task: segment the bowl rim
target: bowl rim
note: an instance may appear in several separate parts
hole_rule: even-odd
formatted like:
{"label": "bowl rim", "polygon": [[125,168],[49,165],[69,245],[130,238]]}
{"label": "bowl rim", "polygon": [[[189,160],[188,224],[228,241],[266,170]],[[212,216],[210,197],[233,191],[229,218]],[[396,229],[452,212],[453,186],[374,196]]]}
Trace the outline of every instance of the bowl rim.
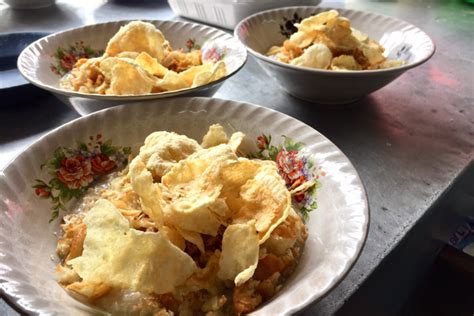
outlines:
{"label": "bowl rim", "polygon": [[[333,279],[329,285],[322,291],[318,297],[311,293],[302,301],[296,306],[290,306],[286,312],[291,314],[303,310],[313,304],[315,304],[325,297],[344,280],[361,256],[367,241],[370,228],[371,214],[371,209],[366,188],[359,172],[346,154],[333,142],[323,134],[313,127],[292,116],[274,109],[263,106],[255,103],[237,100],[231,100],[219,98],[201,97],[179,97],[172,99],[165,100],[168,102],[189,101],[198,99],[210,103],[214,102],[222,104],[228,102],[244,104],[259,108],[288,117],[303,125],[309,126],[312,129],[338,150],[345,158],[349,166],[356,177],[356,181],[362,192],[365,219],[362,225],[362,238],[357,241],[355,255],[347,261],[343,269],[336,279]],[[126,107],[131,108],[136,103],[141,103],[144,101],[139,101],[132,103],[122,104],[117,106],[100,110],[87,115],[76,118],[53,129],[40,137],[24,149],[7,163],[5,167],[0,172],[0,182],[7,183],[7,173],[10,169],[15,168],[14,162],[26,155],[29,150],[47,139],[52,137],[65,127],[79,123],[77,121],[86,120],[91,116],[100,116],[110,111],[118,111],[122,108]],[[27,308],[22,302],[23,298],[14,292],[3,287],[2,283],[8,284],[12,281],[6,281],[2,279],[0,274],[0,293],[6,300],[10,306],[22,312],[35,312],[35,310]],[[156,102],[150,99],[147,103]],[[258,311],[258,310],[251,313],[251,315]]]}
{"label": "bowl rim", "polygon": [[[90,99],[102,100],[129,101],[137,101],[150,99],[165,98],[181,95],[198,91],[212,87],[221,83],[234,75],[241,70],[248,60],[248,53],[244,44],[234,35],[217,28],[203,24],[184,21],[166,20],[134,19],[124,19],[122,20],[116,20],[74,27],[61,31],[52,33],[33,42],[23,49],[18,56],[17,63],[17,67],[22,76],[29,82],[34,85],[51,92],[71,97],[80,97]],[[197,87],[155,93],[151,93],[138,95],[105,95],[94,93],[86,93],[58,88],[31,77],[26,73],[21,65],[21,61],[25,58],[25,56],[33,47],[41,42],[46,42],[50,39],[57,36],[61,36],[67,33],[83,29],[101,26],[117,24],[122,26],[133,21],[139,21],[148,22],[153,24],[158,23],[166,23],[191,26],[196,27],[201,27],[217,31],[219,35],[230,36],[225,40],[234,40],[243,54],[243,60],[236,69],[219,79]],[[35,68],[34,73],[37,73],[39,69]]]}
{"label": "bowl rim", "polygon": [[[434,54],[436,50],[436,46],[432,38],[424,31],[415,25],[404,20],[387,15],[364,10],[356,10],[348,8],[340,8],[328,6],[288,6],[262,11],[251,15],[240,21],[234,29],[234,36],[245,46],[249,53],[259,59],[280,67],[292,70],[321,75],[338,76],[344,77],[347,76],[357,76],[385,74],[396,72],[402,72],[420,65],[429,60]],[[243,25],[259,16],[272,12],[276,12],[291,9],[297,10],[300,9],[310,9],[312,8],[321,11],[333,10],[360,13],[364,13],[391,19],[405,25],[413,28],[425,35],[431,44],[431,48],[427,55],[415,62],[406,64],[401,66],[382,69],[368,70],[352,70],[338,71],[305,67],[291,65],[271,58],[253,49],[246,45],[239,35],[239,30],[243,28]]]}

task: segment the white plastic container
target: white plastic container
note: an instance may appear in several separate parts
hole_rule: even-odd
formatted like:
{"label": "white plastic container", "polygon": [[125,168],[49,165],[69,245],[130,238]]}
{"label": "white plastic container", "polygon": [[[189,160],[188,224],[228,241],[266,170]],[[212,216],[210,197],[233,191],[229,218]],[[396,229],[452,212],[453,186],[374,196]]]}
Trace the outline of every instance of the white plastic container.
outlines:
{"label": "white plastic container", "polygon": [[237,23],[246,17],[260,11],[266,10],[279,7],[303,5],[318,5],[322,0],[167,0],[175,14],[188,18],[211,24],[225,28],[232,29],[237,25]]}

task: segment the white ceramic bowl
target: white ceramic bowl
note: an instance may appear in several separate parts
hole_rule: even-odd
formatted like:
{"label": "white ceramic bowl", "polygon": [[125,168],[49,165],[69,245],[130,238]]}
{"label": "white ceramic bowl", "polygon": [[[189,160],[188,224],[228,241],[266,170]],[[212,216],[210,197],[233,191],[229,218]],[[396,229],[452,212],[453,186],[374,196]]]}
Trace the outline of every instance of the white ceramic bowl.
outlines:
{"label": "white ceramic bowl", "polygon": [[175,131],[200,140],[210,124],[220,122],[228,132],[239,130],[247,134],[248,138],[242,149],[247,152],[257,151],[255,140],[262,133],[272,136],[272,144],[277,145],[283,142],[282,134],[305,144],[301,154],[315,162],[314,171],[320,175],[321,186],[317,193],[318,208],[310,213],[308,222],[309,234],[301,260],[295,272],[277,295],[253,314],[258,315],[272,315],[291,314],[320,298],[336,285],[350,269],[356,260],[364,244],[368,229],[369,211],[364,188],[356,171],[346,156],[332,143],[317,131],[301,122],[286,115],[266,108],[246,103],[206,98],[175,98],[171,99],[146,101],[107,109],[65,124],[43,137],[16,158],[0,175],[0,289],[24,310],[41,314],[78,315],[92,313],[92,309],[71,298],[55,281],[53,272],[55,264],[50,258],[55,252],[56,238],[54,233],[59,230],[58,222],[48,223],[52,206],[50,200],[37,198],[33,187],[36,178],[48,181],[48,171],[40,168],[43,163],[53,157],[55,151],[60,145],[75,149],[79,142],[87,143],[92,135],[102,134],[102,141],[110,139],[113,146],[131,146],[136,148],[150,132],[157,130]]}
{"label": "white ceramic bowl", "polygon": [[294,96],[311,102],[327,104],[340,104],[352,102],[383,87],[408,70],[425,62],[434,54],[435,46],[429,36],[418,28],[406,22],[387,16],[366,12],[347,9],[337,9],[341,16],[349,18],[353,27],[369,35],[369,38],[376,40],[384,46],[386,55],[391,59],[404,59],[408,63],[400,67],[377,70],[351,71],[339,72],[334,71],[299,67],[280,62],[264,55],[272,45],[282,45],[283,41],[287,39],[281,32],[280,27],[285,25],[285,19],[292,20],[295,14],[302,19],[332,8],[302,6],[304,7],[290,7],[266,11],[250,16],[239,23],[235,29],[234,33],[259,63],[269,76],[275,79],[283,90]]}
{"label": "white ceramic bowl", "polygon": [[244,18],[254,13],[274,8],[295,5],[318,5],[322,0],[233,0],[207,0],[205,6],[202,5],[202,0],[168,0],[169,5],[176,14],[185,17],[206,23],[229,29],[234,29],[237,24]]}
{"label": "white ceramic bowl", "polygon": [[24,77],[34,85],[52,92],[67,104],[72,105],[80,114],[86,114],[103,108],[134,101],[172,97],[180,95],[195,96],[212,96],[226,79],[235,74],[246,63],[247,53],[245,47],[233,36],[225,32],[212,27],[193,23],[174,21],[162,21],[154,20],[149,22],[154,24],[164,35],[174,49],[187,49],[186,43],[189,38],[202,47],[204,56],[206,51],[216,51],[221,54],[227,68],[227,75],[219,80],[198,87],[176,91],[133,96],[118,96],[82,93],[63,89],[59,87],[60,76],[52,71],[51,67],[56,61],[53,56],[59,47],[67,48],[76,43],[83,41],[84,45],[88,46],[97,51],[104,50],[110,38],[118,31],[120,27],[131,21],[117,21],[86,26],[72,29],[50,35],[31,44],[21,53],[18,59],[18,68]]}

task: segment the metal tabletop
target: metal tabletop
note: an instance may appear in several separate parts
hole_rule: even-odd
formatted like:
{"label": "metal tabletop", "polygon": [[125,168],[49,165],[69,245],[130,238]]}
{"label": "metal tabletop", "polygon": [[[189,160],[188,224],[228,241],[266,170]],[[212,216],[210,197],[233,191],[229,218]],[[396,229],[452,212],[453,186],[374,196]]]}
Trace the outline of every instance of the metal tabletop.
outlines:
{"label": "metal tabletop", "polygon": [[[325,297],[305,310],[303,314],[327,315],[336,313],[426,213],[429,208],[456,179],[474,158],[474,116],[473,111],[474,79],[472,31],[474,27],[474,7],[461,1],[353,1],[323,1],[322,5],[372,11],[400,18],[418,26],[432,37],[437,46],[437,51],[432,59],[425,64],[409,71],[386,87],[345,108],[332,109],[298,100],[286,94],[267,77],[252,57],[238,74],[226,81],[214,97],[256,103],[288,114],[317,129],[337,145],[352,161],[366,187],[371,211],[370,229],[367,242],[358,261],[344,280]],[[54,7],[28,11],[12,10],[0,0],[0,33],[35,31],[53,32],[86,24],[123,19],[177,19],[165,1],[88,1],[58,0]],[[47,93],[38,95],[38,102],[23,102],[10,106],[0,103],[0,169],[41,135],[79,115]],[[1,299],[0,315],[18,315],[16,311]]]}

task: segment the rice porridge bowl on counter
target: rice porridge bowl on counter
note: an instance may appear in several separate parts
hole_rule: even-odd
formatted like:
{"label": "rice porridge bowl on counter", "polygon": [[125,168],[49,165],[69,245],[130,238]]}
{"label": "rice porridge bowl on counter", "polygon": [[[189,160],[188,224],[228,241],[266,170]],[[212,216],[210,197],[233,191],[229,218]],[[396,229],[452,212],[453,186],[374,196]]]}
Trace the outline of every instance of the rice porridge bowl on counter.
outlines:
{"label": "rice porridge bowl on counter", "polygon": [[[104,156],[90,165],[97,171],[112,170],[110,160],[127,167],[103,177],[89,189],[75,205],[74,210],[63,217],[57,247],[59,262],[56,269],[58,283],[76,298],[113,314],[153,315],[238,315],[252,312],[275,295],[295,269],[302,252],[308,233],[304,222],[310,209],[296,207],[308,191],[315,197],[319,183],[316,178],[310,180],[289,170],[301,145],[287,139],[283,147],[271,145],[271,136],[261,135],[257,140],[259,152],[245,155],[238,149],[245,136],[241,131],[228,136],[221,125],[213,124],[200,142],[174,132],[158,131],[147,136],[137,155],[132,158],[129,149],[112,148],[109,152],[122,160],[111,160]],[[58,171],[58,177],[68,180],[68,174]],[[38,183],[37,189],[49,191],[48,187]]]}

